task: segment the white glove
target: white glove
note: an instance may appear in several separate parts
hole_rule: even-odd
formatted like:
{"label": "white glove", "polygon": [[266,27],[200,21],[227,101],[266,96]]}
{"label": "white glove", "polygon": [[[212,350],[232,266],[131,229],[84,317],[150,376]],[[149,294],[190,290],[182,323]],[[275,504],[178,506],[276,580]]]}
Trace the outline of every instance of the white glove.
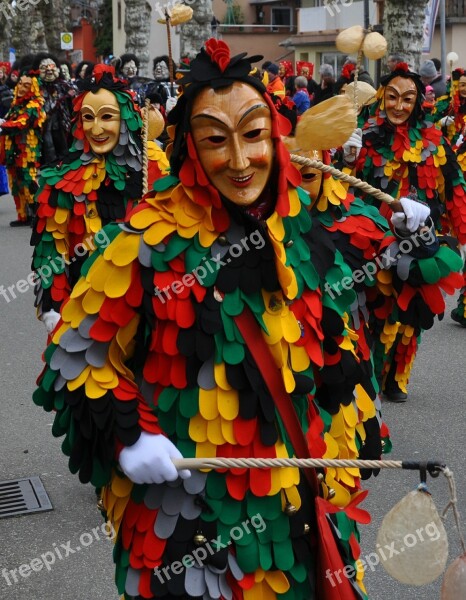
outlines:
{"label": "white glove", "polygon": [[60,319],[60,314],[53,310],[51,310],[43,313],[41,319],[45,326],[47,333],[50,334],[53,332],[57,324]]}
{"label": "white glove", "polygon": [[454,121],[454,117],[450,116],[446,116],[446,117],[441,118],[439,122],[442,127],[451,125]]}
{"label": "white glove", "polygon": [[409,198],[404,197],[399,200],[405,212],[394,212],[391,217],[391,221],[395,228],[401,233],[412,233],[417,231],[419,227],[425,225],[426,220],[430,214],[430,208],[427,206]]}
{"label": "white glove", "polygon": [[173,97],[168,97],[166,103],[165,107],[166,113],[167,114],[174,108],[177,102],[177,98]]}
{"label": "white glove", "polygon": [[356,128],[348,140],[342,145],[343,151],[344,161],[347,163],[352,163],[356,161],[359,155],[360,151],[362,147],[362,131],[360,128]]}
{"label": "white glove", "polygon": [[121,467],[124,472],[133,482],[138,484],[149,483],[162,483],[166,481],[175,481],[178,476],[184,479],[190,478],[191,474],[189,470],[181,470],[178,472],[170,458],[183,458],[180,452],[168,438],[161,434],[151,434],[143,431],[138,440],[134,445],[125,448],[120,452],[119,462]]}

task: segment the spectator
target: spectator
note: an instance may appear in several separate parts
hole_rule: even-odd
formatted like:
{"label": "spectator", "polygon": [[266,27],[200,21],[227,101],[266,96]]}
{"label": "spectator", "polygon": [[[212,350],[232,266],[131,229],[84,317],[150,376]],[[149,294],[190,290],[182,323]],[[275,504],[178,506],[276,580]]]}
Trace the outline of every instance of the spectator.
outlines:
{"label": "spectator", "polygon": [[297,109],[298,115],[300,115],[306,111],[310,106],[310,99],[309,94],[307,90],[307,86],[308,82],[305,76],[296,76],[294,83],[296,91],[292,99],[295,104]]}
{"label": "spectator", "polygon": [[437,98],[446,94],[446,82],[443,81],[441,69],[441,61],[437,58],[433,58],[432,61],[436,68],[437,73],[437,77],[429,84],[434,88],[435,96]]}
{"label": "spectator", "polygon": [[268,83],[266,87],[267,91],[270,95],[275,95],[283,97],[285,96],[285,87],[281,79],[278,74],[279,72],[279,67],[275,63],[271,63],[267,68],[268,79]]}
{"label": "spectator", "polygon": [[425,112],[430,114],[433,110],[435,105],[435,93],[434,89],[431,85],[427,85],[425,89],[425,97],[422,106]]}
{"label": "spectator", "polygon": [[[335,85],[335,93],[338,94],[342,91],[343,86],[354,81],[354,79],[357,62],[355,59],[348,57],[345,62],[343,66],[341,74],[337,81]],[[363,65],[361,65],[358,75],[358,80],[369,84],[371,87],[375,87],[374,83],[368,71],[364,69]]]}
{"label": "spectator", "polygon": [[313,104],[315,105],[335,95],[334,90],[335,80],[333,67],[329,64],[324,63],[320,67],[319,71],[321,79],[320,84],[315,91],[314,100]]}
{"label": "spectator", "polygon": [[446,94],[446,85],[438,75],[436,67],[432,60],[426,60],[422,65],[419,72],[422,82],[425,86],[430,85],[434,88],[435,96],[437,98]]}
{"label": "spectator", "polygon": [[400,54],[396,53],[395,54],[391,54],[388,56],[386,65],[391,73],[392,72],[394,71],[398,63],[406,62],[406,60],[404,56]]}

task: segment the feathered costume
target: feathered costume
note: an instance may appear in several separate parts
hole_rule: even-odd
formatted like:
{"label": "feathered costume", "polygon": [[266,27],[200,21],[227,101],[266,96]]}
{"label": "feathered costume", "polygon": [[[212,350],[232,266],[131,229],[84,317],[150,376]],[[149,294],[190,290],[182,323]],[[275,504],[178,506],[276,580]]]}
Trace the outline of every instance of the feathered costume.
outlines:
{"label": "feathered costume", "polygon": [[[31,241],[34,248],[32,267],[39,276],[35,292],[39,316],[53,308],[57,313],[79,277],[80,269],[85,259],[94,248],[94,238],[103,226],[111,222],[124,220],[128,212],[142,196],[142,140],[141,133],[142,121],[140,111],[124,81],[115,78],[113,67],[99,65],[94,68],[94,77],[83,84],[83,92],[74,100],[75,122],[73,133],[74,141],[65,159],[54,166],[47,167],[42,170],[36,200],[38,205],[37,216]],[[94,154],[84,134],[80,110],[87,93],[96,93],[101,88],[109,90],[115,95],[119,106],[121,119],[119,140],[115,148],[107,154]],[[149,162],[149,185],[161,176],[169,166],[163,153],[154,142],[149,142],[148,154]]]}
{"label": "feathered costume", "polygon": [[[357,320],[358,294],[351,289],[333,297],[323,289],[347,275],[395,241],[377,210],[358,200],[347,201],[344,188],[325,200],[336,209],[310,215],[308,195],[299,187],[300,178],[280,138],[287,126],[258,80],[248,76],[251,62],[240,55],[231,59],[227,45],[210,39],[183,81],[184,92],[170,116],[175,125],[171,175],[160,179],[126,224],[111,224],[105,230],[112,243],[96,251],[84,265],[83,274],[62,311],[62,322],[45,354],[47,365],[33,398],[36,404],[56,413],[52,434],[65,437],[62,448],[70,458],[70,469],[84,481],[105,487],[103,497],[106,513],[118,532],[114,556],[118,591],[127,599],[316,599],[310,536],[314,501],[298,468],[193,472],[190,479],[156,485],[133,484],[118,468],[119,451],[137,441],[141,431],[166,434],[186,457],[292,457],[293,448],[254,360],[233,319],[248,305],[272,354],[293,401],[313,457],[378,457],[380,453],[380,421],[374,401],[377,387],[362,322]],[[189,128],[192,99],[204,87],[224,88],[238,81],[247,83],[263,94],[271,115],[275,154],[273,174],[258,203],[246,210],[221,197],[202,169]],[[354,565],[360,554],[356,521],[367,522],[370,516],[356,505],[363,499],[358,469],[327,469],[320,487],[346,564]],[[458,256],[445,247],[432,259],[414,260],[406,282],[390,271],[381,271],[377,285],[388,291],[392,281],[400,290],[400,311],[417,304],[430,314],[429,290],[437,300],[433,313],[443,310],[440,290],[458,286]],[[175,574],[169,566],[201,548],[208,556]],[[424,260],[434,261],[439,268],[427,287],[422,285]],[[365,598],[361,568],[353,582],[354,598]],[[247,240],[248,250],[236,252],[241,240]]]}
{"label": "feathered costume", "polygon": [[[452,71],[452,76],[447,85],[447,96],[440,98],[437,102],[435,108],[435,113],[438,119],[448,115],[453,116],[454,122],[444,128],[446,134],[452,145],[457,157],[458,162],[464,174],[466,171],[466,99],[460,95],[459,89],[459,85],[461,77],[466,77],[466,71],[462,68],[458,68]],[[465,275],[465,285],[458,299],[458,306],[450,313],[453,319],[464,327],[466,327],[466,262],[464,269]],[[464,232],[456,232],[459,242],[463,247],[466,243],[466,236]]]}
{"label": "feathered costume", "polygon": [[31,77],[31,86],[30,91],[18,98],[18,86],[16,86],[12,104],[0,128],[0,142],[3,146],[1,153],[4,157],[4,163],[7,169],[10,189],[14,200],[17,213],[17,221],[11,224],[27,224],[31,220],[33,212],[34,194],[37,189],[37,174],[40,163],[41,141],[41,130],[46,117],[43,107],[44,101],[40,93],[38,78],[33,74],[23,70],[20,76]]}
{"label": "feathered costume", "polygon": [[[423,119],[421,109],[421,89],[419,88],[414,111],[406,122],[395,127],[388,121],[384,108],[384,91],[387,84],[394,76],[410,77],[417,86],[421,85],[418,76],[409,72],[407,66],[402,64],[383,81],[378,93],[378,101],[372,110],[373,114],[363,126],[363,146],[356,165],[356,175],[373,186],[396,198],[409,196],[414,187],[418,198],[429,206],[437,230],[444,234],[453,234],[463,245],[466,241],[466,186],[463,174],[450,145],[440,130],[429,121]],[[375,353],[376,371],[382,375],[384,389],[389,394],[401,390],[405,394],[423,326],[415,327],[403,323],[397,310],[393,311],[391,306],[380,306],[376,312],[377,319],[373,326],[378,342]],[[388,216],[389,207],[366,195],[365,200],[379,207],[383,215]]]}

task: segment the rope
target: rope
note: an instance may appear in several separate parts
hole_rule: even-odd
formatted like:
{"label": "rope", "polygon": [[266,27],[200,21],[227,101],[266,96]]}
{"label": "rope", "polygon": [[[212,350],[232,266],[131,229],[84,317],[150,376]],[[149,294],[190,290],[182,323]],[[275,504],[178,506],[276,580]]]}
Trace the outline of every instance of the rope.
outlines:
{"label": "rope", "polygon": [[339,459],[314,459],[280,458],[267,459],[259,458],[186,458],[172,460],[177,469],[186,469],[249,468],[292,467],[325,468],[329,467],[338,468],[368,468],[372,469],[387,468],[419,468],[419,463],[406,463],[402,461],[388,460],[361,460]]}
{"label": "rope", "polygon": [[295,154],[291,154],[291,158],[292,162],[306,166],[318,169],[326,173],[330,173],[333,177],[349,184],[354,187],[358,188],[377,199],[390,205],[397,201],[394,198],[369,184],[353,176],[347,174],[329,165],[326,165],[319,160],[306,158]]}
{"label": "rope", "polygon": [[148,138],[150,101],[147,97],[145,103],[145,108],[143,116],[142,138],[143,148],[143,170],[142,195],[145,195],[148,191]]}

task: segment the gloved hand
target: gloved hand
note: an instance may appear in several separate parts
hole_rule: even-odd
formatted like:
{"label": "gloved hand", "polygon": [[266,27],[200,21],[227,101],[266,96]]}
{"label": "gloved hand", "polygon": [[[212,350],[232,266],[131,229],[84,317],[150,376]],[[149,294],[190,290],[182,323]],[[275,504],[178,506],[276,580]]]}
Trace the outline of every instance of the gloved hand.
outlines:
{"label": "gloved hand", "polygon": [[165,107],[166,113],[167,114],[174,108],[177,102],[177,98],[173,97],[168,97]]}
{"label": "gloved hand", "polygon": [[124,472],[133,482],[138,484],[149,483],[162,483],[166,481],[175,481],[179,475],[183,480],[188,478],[192,475],[189,470],[182,470],[178,472],[170,458],[183,458],[180,452],[168,438],[161,434],[151,434],[143,431],[138,440],[134,445],[125,448],[120,452],[119,462],[121,467]]}
{"label": "gloved hand", "polygon": [[41,319],[45,326],[47,333],[50,334],[53,332],[57,324],[60,319],[60,314],[53,310],[51,310],[43,313]]}
{"label": "gloved hand", "polygon": [[446,116],[446,117],[441,118],[439,122],[441,126],[442,127],[451,125],[454,121],[454,117],[450,116]]}
{"label": "gloved hand", "polygon": [[427,206],[409,198],[404,197],[399,200],[405,212],[394,212],[391,217],[391,221],[394,226],[399,232],[404,234],[416,232],[419,228],[419,227],[424,225],[426,220],[430,214],[430,208]]}
{"label": "gloved hand", "polygon": [[349,138],[342,147],[343,149],[343,158],[346,163],[354,163],[357,159],[359,155],[360,151],[362,147],[362,131],[360,128],[356,128]]}

